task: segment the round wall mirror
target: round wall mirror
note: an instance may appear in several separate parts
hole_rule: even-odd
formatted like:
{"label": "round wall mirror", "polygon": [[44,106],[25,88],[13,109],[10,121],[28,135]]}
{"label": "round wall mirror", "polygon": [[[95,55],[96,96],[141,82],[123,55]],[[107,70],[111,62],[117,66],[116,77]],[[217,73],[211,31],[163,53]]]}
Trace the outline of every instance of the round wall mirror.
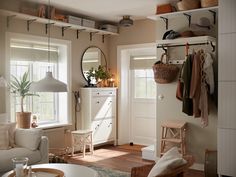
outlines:
{"label": "round wall mirror", "polygon": [[[88,71],[92,68],[95,70],[97,70],[99,66],[100,65],[105,68],[107,69],[107,63],[105,55],[101,49],[95,46],[89,46],[84,52],[82,56],[81,63],[81,70],[84,77],[87,82],[88,82],[88,74],[87,76]],[[96,80],[94,79],[92,79],[91,82],[91,84],[96,84]]]}

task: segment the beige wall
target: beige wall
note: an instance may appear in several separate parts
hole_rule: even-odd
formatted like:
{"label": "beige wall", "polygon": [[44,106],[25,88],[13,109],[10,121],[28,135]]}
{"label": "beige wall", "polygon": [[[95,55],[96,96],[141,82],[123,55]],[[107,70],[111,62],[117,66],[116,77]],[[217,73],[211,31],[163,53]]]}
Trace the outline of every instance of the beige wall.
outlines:
{"label": "beige wall", "polygon": [[117,46],[122,45],[137,44],[150,43],[154,43],[156,39],[156,24],[154,21],[147,19],[145,20],[140,20],[134,21],[134,25],[128,28],[122,27],[119,32],[121,33],[117,36],[111,36],[109,42],[109,55],[110,61],[109,65],[112,71],[115,73],[117,72]]}

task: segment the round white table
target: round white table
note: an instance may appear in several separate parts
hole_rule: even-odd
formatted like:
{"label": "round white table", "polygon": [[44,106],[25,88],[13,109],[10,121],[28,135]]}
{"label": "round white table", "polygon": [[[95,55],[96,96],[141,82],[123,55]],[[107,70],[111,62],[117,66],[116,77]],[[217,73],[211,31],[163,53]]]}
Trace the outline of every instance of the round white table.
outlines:
{"label": "round white table", "polygon": [[[51,163],[49,164],[44,164],[32,165],[32,169],[35,168],[51,168],[60,170],[64,172],[65,176],[66,177],[98,177],[98,175],[96,171],[88,167],[74,164],[70,164],[56,163]],[[8,177],[8,175],[12,173],[12,171],[6,173],[1,177]]]}

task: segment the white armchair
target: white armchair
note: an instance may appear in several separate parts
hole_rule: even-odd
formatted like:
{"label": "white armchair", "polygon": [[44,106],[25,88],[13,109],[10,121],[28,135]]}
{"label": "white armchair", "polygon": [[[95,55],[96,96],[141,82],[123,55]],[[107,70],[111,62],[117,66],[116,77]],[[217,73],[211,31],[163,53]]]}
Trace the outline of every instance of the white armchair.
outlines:
{"label": "white armchair", "polygon": [[29,159],[28,165],[43,163],[48,163],[48,147],[49,145],[47,136],[43,136],[43,131],[40,129],[16,129],[15,132],[15,147],[13,148],[8,149],[4,150],[0,150],[0,176],[4,173],[8,171],[12,170],[13,167],[11,159],[15,157],[28,157]]}

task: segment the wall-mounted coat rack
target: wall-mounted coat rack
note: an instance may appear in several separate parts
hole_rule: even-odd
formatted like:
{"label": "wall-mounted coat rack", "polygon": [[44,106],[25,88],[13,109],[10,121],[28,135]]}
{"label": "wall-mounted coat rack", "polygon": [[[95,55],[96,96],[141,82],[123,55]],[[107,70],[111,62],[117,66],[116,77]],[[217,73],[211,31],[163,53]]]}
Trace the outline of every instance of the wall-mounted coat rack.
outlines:
{"label": "wall-mounted coat rack", "polygon": [[[181,47],[186,47],[186,45],[191,46],[207,45],[211,45],[212,49],[212,52],[215,52],[216,46],[216,39],[214,37],[208,36],[198,36],[198,37],[180,38],[168,40],[157,40],[156,42],[157,44],[157,48],[162,48],[166,54],[168,48]],[[170,60],[170,63],[176,64],[180,64],[184,61],[182,60]]]}

